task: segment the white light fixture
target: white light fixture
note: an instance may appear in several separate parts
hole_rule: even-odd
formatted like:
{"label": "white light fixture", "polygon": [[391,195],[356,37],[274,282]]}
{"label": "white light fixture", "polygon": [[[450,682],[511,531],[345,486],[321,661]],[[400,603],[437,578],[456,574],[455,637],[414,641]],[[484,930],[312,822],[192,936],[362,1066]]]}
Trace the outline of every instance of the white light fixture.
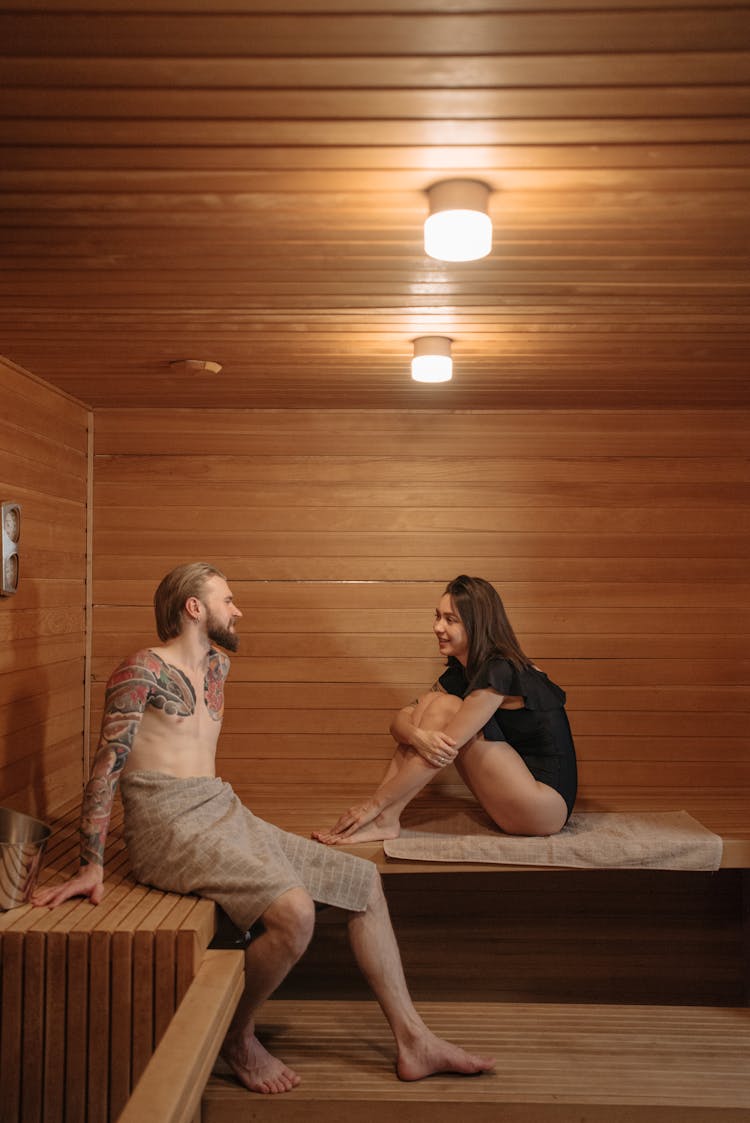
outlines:
{"label": "white light fixture", "polygon": [[436,184],[427,191],[430,213],[424,224],[424,247],[427,256],[444,261],[467,261],[479,259],[489,254],[492,247],[492,224],[488,212],[489,187],[480,181],[455,179],[443,181]]}
{"label": "white light fixture", "polygon": [[452,377],[451,338],[436,336],[426,336],[418,338],[413,341],[413,356],[411,364],[411,376],[414,381],[426,383],[439,383],[449,381]]}

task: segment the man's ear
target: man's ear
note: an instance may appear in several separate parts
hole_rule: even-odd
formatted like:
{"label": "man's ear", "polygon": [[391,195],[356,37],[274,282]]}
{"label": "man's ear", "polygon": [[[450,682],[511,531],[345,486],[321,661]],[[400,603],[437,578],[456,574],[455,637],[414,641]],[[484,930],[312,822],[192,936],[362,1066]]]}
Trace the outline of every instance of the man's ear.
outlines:
{"label": "man's ear", "polygon": [[186,600],[185,607],[185,611],[190,619],[196,621],[200,618],[201,608],[201,602],[199,598],[195,596],[191,596]]}

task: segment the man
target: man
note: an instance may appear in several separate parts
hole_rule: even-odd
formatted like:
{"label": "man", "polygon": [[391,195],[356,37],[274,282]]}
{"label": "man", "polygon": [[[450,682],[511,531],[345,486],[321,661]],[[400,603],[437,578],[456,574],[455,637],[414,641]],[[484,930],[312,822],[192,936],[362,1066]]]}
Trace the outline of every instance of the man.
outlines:
{"label": "man", "polygon": [[253,816],[215,773],[215,753],[223,715],[223,686],[230,660],[213,645],[237,651],[236,621],[242,616],[223,574],[202,562],[173,569],[160,583],[154,598],[157,631],[162,645],[136,652],[116,669],[108,683],[99,745],[83,800],[81,824],[81,865],[78,874],[63,885],[37,890],[32,903],[49,908],[77,894],[97,905],[103,896],[103,855],[114,794],[120,780],[125,813],[125,833],[134,876],[163,890],[198,894],[216,900],[243,932],[262,919],[264,932],[246,947],[245,989],[220,1053],[236,1076],[249,1090],[266,1093],[287,1092],[299,1084],[299,1075],[264,1049],[255,1035],[255,1014],[304,952],[312,936],[316,900],[348,910],[351,948],[391,1027],[397,1046],[397,1074],[406,1081],[445,1071],[473,1074],[488,1070],[493,1064],[435,1036],[420,1018],[409,995],[380,880],[375,864],[283,831]]}

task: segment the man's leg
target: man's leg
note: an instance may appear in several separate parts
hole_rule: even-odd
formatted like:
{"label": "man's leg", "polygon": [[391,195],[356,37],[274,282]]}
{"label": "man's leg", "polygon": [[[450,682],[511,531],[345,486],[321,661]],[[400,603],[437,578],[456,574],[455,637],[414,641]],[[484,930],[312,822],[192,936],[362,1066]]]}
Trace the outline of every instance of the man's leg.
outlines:
{"label": "man's leg", "polygon": [[315,915],[314,903],[303,888],[294,888],[284,893],[273,902],[262,915],[265,931],[250,943],[245,954],[245,988],[221,1050],[221,1055],[241,1082],[253,1092],[276,1093],[288,1091],[300,1084],[300,1077],[281,1061],[268,1053],[255,1036],[255,1015],[257,1010],[277,988],[307,948],[313,932]]}
{"label": "man's leg", "polygon": [[349,939],[359,966],[372,989],[389,1023],[397,1044],[396,1071],[402,1080],[416,1080],[438,1072],[454,1072],[466,1074],[476,1074],[493,1068],[494,1060],[469,1054],[459,1047],[438,1037],[430,1031],[414,1007],[406,982],[402,963],[379,875],[375,881],[368,905],[364,912],[351,913],[349,917]]}

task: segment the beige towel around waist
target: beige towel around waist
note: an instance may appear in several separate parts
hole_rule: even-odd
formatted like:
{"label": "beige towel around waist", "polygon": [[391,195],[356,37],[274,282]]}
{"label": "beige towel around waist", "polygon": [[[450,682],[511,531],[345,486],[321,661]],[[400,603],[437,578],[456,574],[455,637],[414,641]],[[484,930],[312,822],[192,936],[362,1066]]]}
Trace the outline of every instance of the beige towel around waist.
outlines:
{"label": "beige towel around waist", "polygon": [[560,834],[547,837],[514,836],[503,834],[480,809],[453,812],[424,826],[420,831],[404,830],[398,839],[384,841],[384,853],[391,858],[441,862],[461,862],[558,867],[660,869],[670,870],[716,870],[721,864],[722,840],[685,811],[661,812],[575,812]]}
{"label": "beige towel around waist", "polygon": [[215,900],[242,931],[247,930],[272,902],[289,889],[303,886],[314,900],[352,911],[365,911],[377,876],[373,862],[285,831],[255,816],[237,797],[229,784],[216,777],[178,778],[148,771],[127,772],[121,782],[125,816],[125,835],[134,875],[140,880],[170,892],[192,893]]}

